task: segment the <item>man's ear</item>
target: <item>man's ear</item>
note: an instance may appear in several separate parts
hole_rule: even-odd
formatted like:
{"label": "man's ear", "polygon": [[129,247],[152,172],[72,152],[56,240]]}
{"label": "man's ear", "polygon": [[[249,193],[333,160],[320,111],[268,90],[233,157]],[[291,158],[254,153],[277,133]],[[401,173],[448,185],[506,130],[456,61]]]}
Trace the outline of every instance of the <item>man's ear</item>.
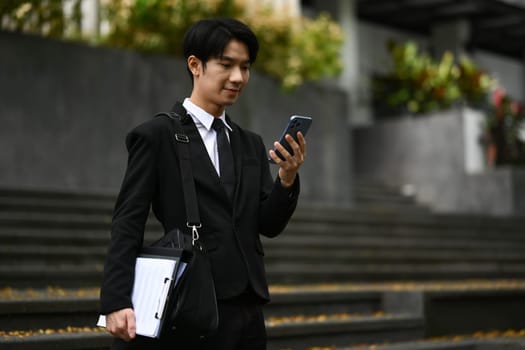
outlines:
{"label": "man's ear", "polygon": [[202,61],[195,56],[194,55],[190,55],[187,60],[187,65],[194,78],[199,76],[201,74],[202,70]]}

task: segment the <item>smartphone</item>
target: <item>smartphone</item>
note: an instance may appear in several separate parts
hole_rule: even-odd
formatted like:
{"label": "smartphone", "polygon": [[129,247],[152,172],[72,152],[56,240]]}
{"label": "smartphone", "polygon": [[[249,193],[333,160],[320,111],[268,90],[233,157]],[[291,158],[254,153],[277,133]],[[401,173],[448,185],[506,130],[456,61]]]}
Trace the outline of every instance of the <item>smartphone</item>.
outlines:
{"label": "smartphone", "polygon": [[[289,134],[293,137],[295,141],[298,141],[297,136],[297,132],[301,132],[303,136],[306,136],[308,130],[312,122],[312,118],[305,116],[294,115],[290,117],[290,118],[279,139],[279,143],[291,154],[293,155],[293,149],[285,139],[285,135]],[[279,157],[284,160],[284,157],[280,153],[280,152],[275,149],[274,150]],[[275,163],[271,157],[268,158],[271,163]]]}

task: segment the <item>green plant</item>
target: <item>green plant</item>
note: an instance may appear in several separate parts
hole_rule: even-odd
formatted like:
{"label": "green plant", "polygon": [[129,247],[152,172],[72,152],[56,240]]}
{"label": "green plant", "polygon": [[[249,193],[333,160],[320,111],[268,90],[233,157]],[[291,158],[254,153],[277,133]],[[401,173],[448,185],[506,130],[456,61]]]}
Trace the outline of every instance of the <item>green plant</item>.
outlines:
{"label": "green plant", "polygon": [[238,17],[243,9],[234,1],[187,0],[115,0],[107,3],[103,12],[110,25],[110,32],[101,42],[106,45],[134,49],[144,52],[160,53],[178,56],[182,56],[182,40],[185,32],[194,21],[201,18],[219,16]]}
{"label": "green plant", "polygon": [[261,9],[256,16],[252,15],[240,18],[252,27],[261,42],[260,56],[256,64],[261,71],[279,80],[285,90],[292,90],[307,81],[314,81],[337,76],[342,72],[341,54],[340,53],[343,41],[343,35],[341,27],[329,18],[328,14],[322,13],[315,19],[309,19],[304,17],[296,19],[285,16],[278,16],[272,11]]}
{"label": "green plant", "polygon": [[321,14],[317,19],[312,20],[304,18],[296,19],[280,14],[263,5],[248,7],[245,2],[238,0],[116,0],[107,5],[105,15],[111,25],[110,34],[103,40],[108,45],[135,49],[146,52],[154,52],[177,56],[181,56],[181,50],[183,34],[191,24],[198,19],[210,17],[235,17],[248,24],[254,30],[260,42],[260,51],[255,68],[279,80],[284,88],[290,90],[300,85],[305,81],[337,76],[341,71],[342,67],[339,54],[343,39],[340,27],[325,14]]}
{"label": "green plant", "polygon": [[453,104],[463,101],[469,104],[476,104],[482,101],[491,87],[492,81],[487,73],[478,69],[472,61],[463,56],[457,64],[453,54],[446,51],[438,62],[426,53],[420,52],[415,42],[409,42],[402,44],[392,42],[388,43],[394,69],[388,74],[376,77],[374,81],[374,98],[375,102],[394,109],[416,113],[422,113],[450,108]]}
{"label": "green plant", "polygon": [[[301,18],[298,22],[288,17],[277,16],[265,8],[258,10],[256,16],[243,18],[255,31],[261,43],[260,57],[257,64],[262,71],[280,80],[285,90],[291,90],[305,82],[318,80],[339,75],[342,70],[340,52],[343,39],[342,31],[339,26],[332,21],[327,14],[322,13],[316,20]],[[295,22],[296,26],[289,24]]]}
{"label": "green plant", "polygon": [[30,33],[54,37],[62,37],[67,19],[64,14],[63,7],[63,1],[59,0],[48,1],[36,0],[7,0],[0,3],[0,28],[7,30]]}
{"label": "green plant", "polygon": [[284,77],[283,82],[284,87],[292,88],[307,80],[319,80],[326,77],[334,77],[339,75],[343,68],[340,58],[340,52],[343,41],[342,31],[337,24],[334,23],[327,14],[323,13],[315,20],[310,20],[303,17],[302,27],[296,31],[292,37],[292,43],[289,47],[289,54],[287,62],[287,67],[280,72],[280,76]]}
{"label": "green plant", "polygon": [[[101,37],[82,38],[80,30],[80,24],[82,19],[81,0],[5,0],[0,5],[0,29],[33,33],[51,37],[83,39],[92,43],[137,50],[142,52],[164,54],[181,57],[183,35],[192,23],[201,18],[218,17],[231,17],[238,18],[252,27],[260,42],[259,56],[254,68],[279,80],[285,90],[292,90],[306,81],[318,80],[339,75],[342,69],[340,53],[343,40],[342,29],[326,14],[322,14],[315,19],[297,18],[276,12],[264,5],[248,4],[243,0],[112,0],[103,2],[102,15],[109,27],[109,32]],[[71,14],[66,16],[63,8],[66,3],[72,7]]]}
{"label": "green plant", "polygon": [[461,57],[458,65],[460,74],[458,80],[458,84],[464,100],[471,105],[481,105],[485,103],[487,98],[487,94],[495,87],[495,80],[486,72],[478,68],[472,60],[465,56]]}

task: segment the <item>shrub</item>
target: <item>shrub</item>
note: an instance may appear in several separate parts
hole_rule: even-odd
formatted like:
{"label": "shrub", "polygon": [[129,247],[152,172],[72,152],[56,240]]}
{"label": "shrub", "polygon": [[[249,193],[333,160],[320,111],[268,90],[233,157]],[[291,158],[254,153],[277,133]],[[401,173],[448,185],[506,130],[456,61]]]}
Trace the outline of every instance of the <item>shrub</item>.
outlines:
{"label": "shrub", "polygon": [[[80,4],[83,0],[11,0],[0,4],[0,29],[25,32],[62,38],[87,40],[92,43],[137,50],[142,52],[164,54],[182,57],[182,39],[185,32],[193,22],[201,18],[218,17],[232,17],[237,18],[250,25],[260,40],[261,45],[258,59],[254,68],[279,80],[285,89],[292,89],[307,81],[322,79],[339,75],[342,69],[340,51],[343,39],[341,28],[326,14],[322,14],[315,19],[297,18],[278,13],[263,5],[248,5],[242,0],[112,0],[103,2],[102,16],[109,27],[109,33],[101,37],[81,38],[80,27],[82,16]],[[66,3],[72,7],[71,15],[67,16],[63,10]]]}
{"label": "shrub", "polygon": [[60,37],[63,35],[67,20],[63,10],[63,2],[58,0],[54,1],[30,0],[11,0],[0,3],[0,28],[12,31],[24,32],[52,37]]}
{"label": "shrub", "polygon": [[314,20],[303,18],[296,19],[286,15],[276,13],[269,8],[262,5],[248,8],[244,2],[239,0],[216,1],[210,0],[116,0],[108,3],[104,12],[111,26],[110,34],[102,41],[108,45],[135,49],[146,52],[154,52],[177,56],[181,56],[181,50],[183,34],[193,22],[201,18],[216,17],[232,17],[237,18],[249,25],[255,32],[260,42],[260,51],[255,68],[279,80],[285,89],[292,89],[309,80],[317,80],[338,75],[341,71],[340,51],[343,39],[341,28],[324,13]]}
{"label": "shrub", "polygon": [[487,73],[477,68],[469,58],[462,57],[457,64],[453,54],[446,51],[438,62],[426,53],[419,51],[417,46],[413,41],[402,44],[390,42],[389,49],[393,63],[393,68],[391,72],[374,78],[374,101],[388,111],[398,113],[403,110],[416,114],[446,109],[459,102],[475,105],[482,102],[493,85],[493,81]]}

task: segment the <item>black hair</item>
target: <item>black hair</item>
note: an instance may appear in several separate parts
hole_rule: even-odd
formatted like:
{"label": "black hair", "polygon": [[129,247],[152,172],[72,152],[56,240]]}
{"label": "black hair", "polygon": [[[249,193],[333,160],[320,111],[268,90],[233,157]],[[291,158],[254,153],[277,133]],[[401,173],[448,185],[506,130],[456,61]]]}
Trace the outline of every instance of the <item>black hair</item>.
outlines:
{"label": "black hair", "polygon": [[[183,51],[186,62],[189,56],[193,55],[201,60],[204,69],[207,61],[211,58],[217,58],[222,56],[225,48],[231,39],[235,39],[245,44],[248,48],[250,64],[255,62],[259,46],[257,38],[250,28],[245,24],[235,19],[229,18],[215,18],[213,19],[204,19],[195,23],[189,28],[185,34],[183,42]],[[193,76],[187,66],[187,68],[193,82]]]}

